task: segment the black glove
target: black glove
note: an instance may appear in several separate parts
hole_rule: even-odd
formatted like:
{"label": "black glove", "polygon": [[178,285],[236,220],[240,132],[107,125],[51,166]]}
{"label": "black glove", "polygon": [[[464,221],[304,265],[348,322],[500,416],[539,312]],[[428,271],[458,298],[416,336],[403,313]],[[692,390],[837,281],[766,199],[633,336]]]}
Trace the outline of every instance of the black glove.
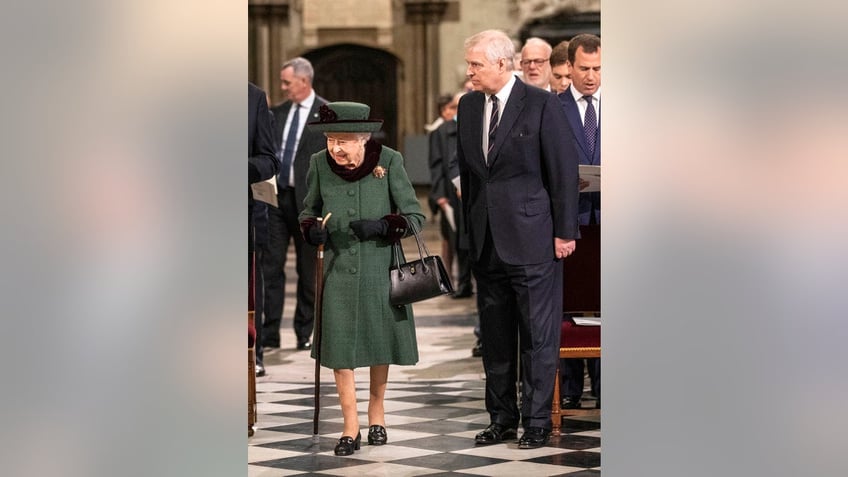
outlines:
{"label": "black glove", "polygon": [[305,236],[305,240],[310,244],[316,246],[327,243],[328,233],[326,229],[317,224],[316,225],[309,227]]}
{"label": "black glove", "polygon": [[379,237],[383,237],[387,234],[388,228],[388,221],[385,219],[381,219],[377,220],[358,220],[350,222],[349,226],[360,240],[366,240]]}
{"label": "black glove", "polygon": [[261,177],[260,173],[256,165],[250,162],[249,163],[249,184],[255,183],[260,181]]}

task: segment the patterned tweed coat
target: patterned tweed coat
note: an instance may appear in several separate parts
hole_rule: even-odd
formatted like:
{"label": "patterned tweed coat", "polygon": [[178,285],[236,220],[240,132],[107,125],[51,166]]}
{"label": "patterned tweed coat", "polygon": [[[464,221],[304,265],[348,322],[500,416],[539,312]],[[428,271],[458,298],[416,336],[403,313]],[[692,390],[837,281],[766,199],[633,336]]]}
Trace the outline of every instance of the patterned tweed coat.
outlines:
{"label": "patterned tweed coat", "polygon": [[389,268],[392,262],[392,243],[383,238],[360,241],[348,226],[351,221],[363,219],[379,219],[390,214],[402,214],[420,230],[425,217],[403,165],[401,153],[369,142],[371,150],[380,150],[378,166],[386,172],[383,178],[372,172],[351,183],[338,175],[330,167],[331,159],[325,149],[311,156],[307,178],[308,190],[300,220],[333,214],[327,223],[329,239],[325,247],[321,355],[321,365],[333,369],[348,369],[383,364],[413,365],[419,360],[411,306],[394,307],[389,304]]}

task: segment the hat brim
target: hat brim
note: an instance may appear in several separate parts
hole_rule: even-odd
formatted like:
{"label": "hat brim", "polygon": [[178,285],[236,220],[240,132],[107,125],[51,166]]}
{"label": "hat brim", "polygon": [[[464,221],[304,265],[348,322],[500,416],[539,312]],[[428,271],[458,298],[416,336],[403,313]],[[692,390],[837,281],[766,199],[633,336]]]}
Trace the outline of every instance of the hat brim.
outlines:
{"label": "hat brim", "polygon": [[380,130],[383,122],[382,120],[351,120],[347,121],[319,122],[313,122],[307,123],[307,127],[312,131],[323,132],[348,132],[352,133],[363,132],[375,132]]}

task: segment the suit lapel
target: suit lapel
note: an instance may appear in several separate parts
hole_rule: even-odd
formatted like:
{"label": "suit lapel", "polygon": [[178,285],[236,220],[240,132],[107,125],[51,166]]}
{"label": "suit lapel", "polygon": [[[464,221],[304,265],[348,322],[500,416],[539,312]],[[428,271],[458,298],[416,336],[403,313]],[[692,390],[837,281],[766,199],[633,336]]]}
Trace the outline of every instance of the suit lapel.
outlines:
{"label": "suit lapel", "polygon": [[478,159],[466,161],[470,164],[479,164],[484,172],[486,169],[485,157],[482,151],[483,118],[485,114],[485,95],[482,93],[474,93],[469,99],[474,102],[470,102],[469,106],[478,113],[472,113],[467,117],[476,117],[481,119],[478,121],[470,121],[472,145],[466,153],[470,158],[472,154]]}
{"label": "suit lapel", "polygon": [[506,105],[500,120],[496,134],[494,146],[493,146],[488,158],[488,164],[490,168],[497,159],[501,148],[509,134],[509,133],[523,109],[526,93],[526,88],[525,84],[516,78],[515,82],[506,103]]}
{"label": "suit lapel", "polygon": [[[307,123],[317,121],[320,119],[319,114],[319,109],[325,102],[322,98],[316,95],[313,104],[306,117],[300,119],[300,121],[304,121]],[[295,156],[302,155],[303,149],[307,147],[308,141],[304,140],[311,133],[309,128],[304,123],[304,129],[303,129]]]}
{"label": "suit lapel", "polygon": [[573,134],[579,146],[584,157],[586,157],[588,162],[591,162],[592,158],[588,151],[588,146],[586,142],[584,130],[577,104],[576,104],[570,88],[563,93],[561,102],[564,108],[570,125],[573,131]]}

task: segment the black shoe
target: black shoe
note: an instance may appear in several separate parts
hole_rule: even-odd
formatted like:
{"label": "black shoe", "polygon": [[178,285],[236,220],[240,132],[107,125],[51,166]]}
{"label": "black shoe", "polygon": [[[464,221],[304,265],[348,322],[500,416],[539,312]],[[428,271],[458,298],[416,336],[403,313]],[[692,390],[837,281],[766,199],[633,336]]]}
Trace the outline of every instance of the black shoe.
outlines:
{"label": "black shoe", "polygon": [[312,344],[307,340],[305,341],[298,341],[297,348],[297,350],[308,350],[312,348]]}
{"label": "black shoe", "polygon": [[513,427],[509,427],[496,423],[492,423],[487,428],[476,435],[475,440],[476,444],[481,445],[487,445],[496,444],[506,440],[514,440],[517,436],[517,430]]}
{"label": "black shoe", "polygon": [[482,345],[481,343],[477,343],[472,350],[472,357],[482,357],[483,352],[482,351]]}
{"label": "black shoe", "polygon": [[532,449],[542,447],[547,444],[550,433],[550,430],[537,427],[528,427],[522,436],[519,440],[518,445],[518,449]]}
{"label": "black shoe", "polygon": [[581,409],[581,404],[580,397],[572,397],[566,396],[568,397],[563,398],[561,405],[561,409]]}
{"label": "black shoe", "polygon": [[258,363],[255,367],[255,376],[260,377],[265,376],[266,372],[264,366]]}
{"label": "black shoe", "polygon": [[352,455],[354,451],[360,449],[361,436],[361,432],[358,432],[355,440],[354,438],[347,436],[342,436],[335,447],[334,450],[335,455],[340,456],[345,456]]}
{"label": "black shoe", "polygon": [[279,342],[271,343],[265,343],[263,342],[261,346],[263,347],[261,348],[268,350],[277,349],[281,346]]}
{"label": "black shoe", "polygon": [[373,445],[377,446],[387,444],[387,435],[385,427],[378,425],[373,425],[369,427],[368,437],[367,440],[369,445]]}

